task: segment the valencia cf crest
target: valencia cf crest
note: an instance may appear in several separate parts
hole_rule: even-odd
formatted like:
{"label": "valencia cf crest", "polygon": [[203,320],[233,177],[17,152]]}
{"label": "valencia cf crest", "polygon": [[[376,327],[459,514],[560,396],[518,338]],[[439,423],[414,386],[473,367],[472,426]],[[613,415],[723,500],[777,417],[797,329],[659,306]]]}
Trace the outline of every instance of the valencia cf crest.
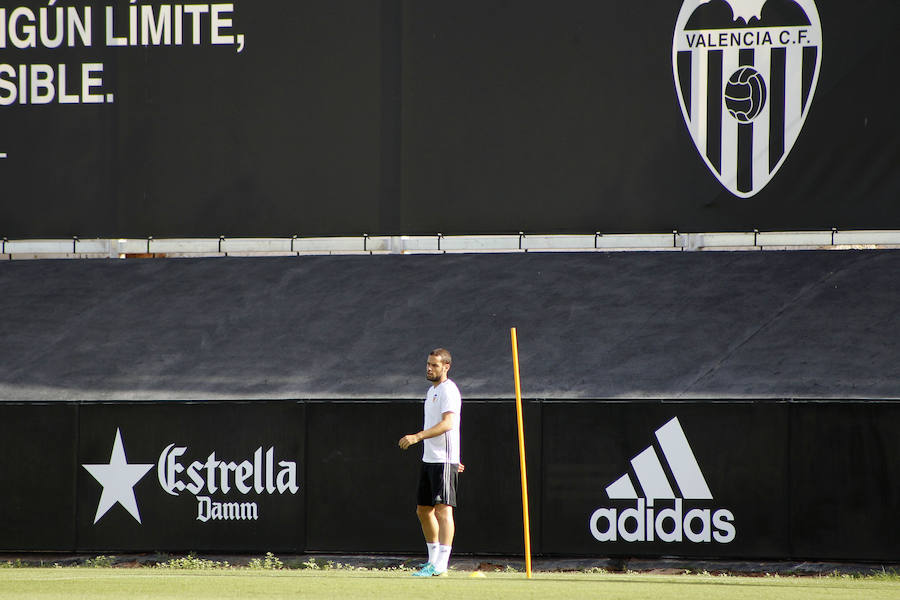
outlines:
{"label": "valencia cf crest", "polygon": [[710,170],[731,193],[742,198],[752,197],[764,188],[784,163],[799,136],[813,100],[822,61],[822,33],[820,19],[814,0],[684,0],[674,32],[672,60],[676,88],[683,116],[697,149]]}

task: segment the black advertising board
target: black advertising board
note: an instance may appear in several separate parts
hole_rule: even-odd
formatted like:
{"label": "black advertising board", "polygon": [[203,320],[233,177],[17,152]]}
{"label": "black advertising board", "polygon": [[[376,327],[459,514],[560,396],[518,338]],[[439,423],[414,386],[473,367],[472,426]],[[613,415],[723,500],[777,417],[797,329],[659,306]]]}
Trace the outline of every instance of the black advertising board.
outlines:
{"label": "black advertising board", "polygon": [[0,204],[0,235],[8,237],[171,237],[534,232],[698,231],[900,228],[900,131],[894,101],[898,94],[900,5],[890,0],[772,0],[751,4],[725,0],[610,4],[591,0],[439,0],[302,0],[277,5],[246,0],[208,5],[84,1],[62,5],[23,0],[0,9],[0,169],[6,201]]}
{"label": "black advertising board", "polygon": [[77,476],[78,494],[77,528],[80,551],[133,550],[299,551],[305,540],[304,405],[296,403],[208,403],[170,403],[90,404],[81,407]]}
{"label": "black advertising board", "polygon": [[[404,69],[404,201],[412,231],[473,232],[713,231],[854,228],[894,229],[900,225],[895,199],[900,189],[900,125],[889,97],[897,92],[897,82],[883,83],[883,73],[899,71],[900,4],[884,0],[857,4],[833,0],[773,0],[755,3],[699,0],[612,3],[587,0],[503,2],[467,1],[457,2],[411,2]],[[746,122],[740,101],[760,111]],[[444,214],[429,209],[435,201],[454,208]]]}
{"label": "black advertising board", "polygon": [[[466,552],[480,552],[507,555],[523,555],[524,544],[521,480],[515,403],[510,401],[496,402],[471,402],[465,403],[466,417],[462,431],[462,459],[467,468],[461,480],[461,505],[456,514],[457,534],[454,543]],[[522,406],[526,456],[531,545],[534,552],[542,548],[542,488],[541,483],[544,469],[541,461],[543,444],[541,410],[540,402],[525,402]]]}
{"label": "black advertising board", "polygon": [[[421,445],[402,452],[396,445],[401,436],[422,429],[422,402],[394,402],[309,402],[307,412],[309,434],[307,550],[313,552],[423,552],[423,544],[416,514],[416,487],[422,453]],[[459,478],[458,508],[455,512],[458,532],[454,542],[455,551],[465,553],[517,554],[523,552],[521,493],[515,410],[513,402],[464,401],[461,435],[461,459],[466,468]],[[537,402],[526,405],[525,416],[531,496],[531,515],[540,513],[540,414]],[[539,544],[539,528],[535,526],[532,543]],[[360,510],[347,510],[358,505]]]}
{"label": "black advertising board", "polygon": [[791,444],[792,466],[790,488],[791,492],[792,554],[799,556],[833,556],[872,560],[900,557],[900,479],[897,475],[900,464],[900,402],[866,402],[845,403],[799,403],[791,406]]}
{"label": "black advertising board", "polygon": [[30,404],[0,403],[0,500],[0,542],[3,550],[53,551],[73,551],[76,546],[75,516],[76,506],[75,488],[78,432],[78,406],[70,403]]}
{"label": "black advertising board", "polygon": [[543,409],[544,456],[543,524],[544,536],[543,552],[555,554],[618,555],[671,555],[702,557],[781,556],[789,545],[788,480],[788,405],[780,403],[726,403],[607,402],[603,403],[545,403]]}
{"label": "black advertising board", "polygon": [[[129,551],[424,553],[415,513],[415,490],[422,448],[402,452],[396,447],[400,436],[421,428],[421,401],[316,401],[259,401],[0,404],[0,482],[3,486],[0,550],[107,552]],[[895,532],[900,502],[898,482],[900,402],[894,401],[536,401],[526,402],[525,420],[532,553],[542,555],[878,561],[900,561]],[[468,400],[463,405],[460,493],[454,547],[456,553],[517,555],[524,551],[515,409],[512,401]]]}
{"label": "black advertising board", "polygon": [[[181,4],[79,1],[47,8],[47,3],[25,0],[0,8],[0,89],[0,173],[6,191],[0,209],[0,235],[30,237],[80,235],[86,237],[291,235],[302,230],[325,235],[378,228],[382,113],[381,80],[382,41],[380,3],[366,0],[305,1],[274,4],[248,1],[186,5]],[[41,22],[49,33],[40,36]]]}
{"label": "black advertising board", "polygon": [[404,453],[396,445],[401,436],[421,430],[421,403],[384,402],[311,402],[307,408],[309,453],[308,476],[310,482],[317,482],[308,489],[308,508],[307,547],[313,551],[338,552],[356,548],[378,551],[419,551],[421,546],[415,513],[415,495],[421,447],[415,447]]}

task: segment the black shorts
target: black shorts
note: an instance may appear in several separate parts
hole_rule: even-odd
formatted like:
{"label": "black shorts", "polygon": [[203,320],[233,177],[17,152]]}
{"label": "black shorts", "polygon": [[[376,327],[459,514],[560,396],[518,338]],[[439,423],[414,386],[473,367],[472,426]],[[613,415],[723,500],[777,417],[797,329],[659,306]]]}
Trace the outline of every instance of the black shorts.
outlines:
{"label": "black shorts", "polygon": [[417,504],[424,506],[433,506],[437,504],[445,504],[455,508],[457,504],[458,464],[432,463],[423,462],[419,479],[417,498]]}

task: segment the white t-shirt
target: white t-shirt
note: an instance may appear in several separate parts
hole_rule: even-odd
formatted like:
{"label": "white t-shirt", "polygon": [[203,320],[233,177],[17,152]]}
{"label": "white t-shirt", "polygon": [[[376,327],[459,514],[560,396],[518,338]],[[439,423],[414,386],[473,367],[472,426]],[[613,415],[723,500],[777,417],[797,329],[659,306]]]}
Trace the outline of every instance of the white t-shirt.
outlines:
{"label": "white t-shirt", "polygon": [[423,461],[427,463],[445,463],[458,464],[460,460],[461,395],[455,383],[449,378],[436,387],[430,386],[426,395],[424,410],[424,431],[438,424],[442,419],[444,413],[451,412],[456,414],[456,423],[454,428],[438,436],[424,440],[423,447]]}

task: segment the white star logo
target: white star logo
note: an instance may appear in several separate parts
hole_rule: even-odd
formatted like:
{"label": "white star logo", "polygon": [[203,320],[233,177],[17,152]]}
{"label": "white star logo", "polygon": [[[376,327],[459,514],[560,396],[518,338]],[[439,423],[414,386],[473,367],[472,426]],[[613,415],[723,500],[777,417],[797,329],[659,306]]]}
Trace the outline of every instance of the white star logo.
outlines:
{"label": "white star logo", "polygon": [[85,464],[81,465],[102,485],[103,489],[94,521],[95,525],[115,503],[121,504],[133,517],[140,524],[141,520],[133,488],[135,484],[152,468],[153,464],[128,464],[126,458],[120,430],[117,429],[109,464]]}

